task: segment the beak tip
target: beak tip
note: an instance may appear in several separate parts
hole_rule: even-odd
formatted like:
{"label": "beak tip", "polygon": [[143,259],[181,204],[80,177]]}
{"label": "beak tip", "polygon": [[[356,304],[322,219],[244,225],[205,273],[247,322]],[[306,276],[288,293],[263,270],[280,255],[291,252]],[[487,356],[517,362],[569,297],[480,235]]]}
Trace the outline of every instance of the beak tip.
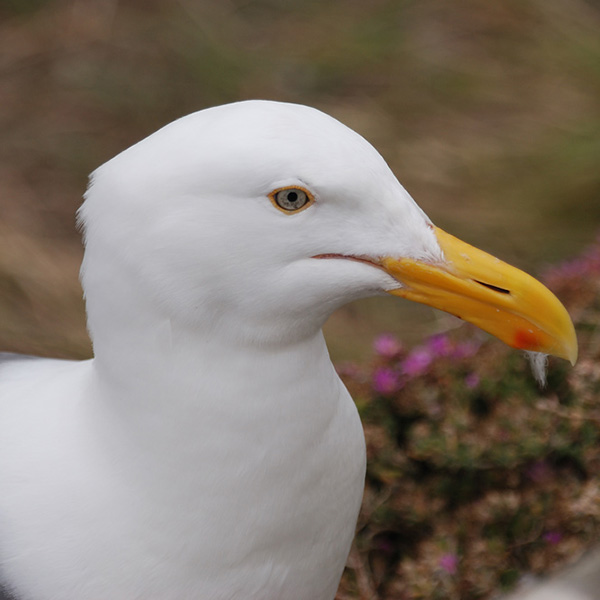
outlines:
{"label": "beak tip", "polygon": [[558,356],[562,357],[569,361],[572,366],[576,364],[578,357],[578,343],[575,328],[572,320],[565,309],[566,323],[563,330],[565,333],[563,338],[563,353]]}
{"label": "beak tip", "polygon": [[578,358],[578,349],[577,340],[575,336],[574,339],[568,350],[568,359],[572,366],[575,366],[576,363]]}

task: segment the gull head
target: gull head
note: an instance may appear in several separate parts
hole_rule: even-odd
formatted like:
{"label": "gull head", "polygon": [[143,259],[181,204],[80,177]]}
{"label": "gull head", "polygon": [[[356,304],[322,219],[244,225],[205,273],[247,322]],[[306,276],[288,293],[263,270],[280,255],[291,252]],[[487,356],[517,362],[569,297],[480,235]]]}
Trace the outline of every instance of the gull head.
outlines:
{"label": "gull head", "polygon": [[535,279],[437,229],[404,189],[379,153],[362,137],[325,113],[304,106],[266,101],[247,101],[204,110],[177,120],[112,159],[94,172],[80,214],[86,246],[81,276],[87,300],[89,329],[94,339],[132,327],[147,327],[158,321],[205,336],[213,333],[240,343],[259,344],[290,342],[316,333],[333,310],[350,301],[367,296],[389,293],[434,306],[477,324],[514,347],[555,354],[573,361],[576,356],[576,342],[570,318],[558,300]]}

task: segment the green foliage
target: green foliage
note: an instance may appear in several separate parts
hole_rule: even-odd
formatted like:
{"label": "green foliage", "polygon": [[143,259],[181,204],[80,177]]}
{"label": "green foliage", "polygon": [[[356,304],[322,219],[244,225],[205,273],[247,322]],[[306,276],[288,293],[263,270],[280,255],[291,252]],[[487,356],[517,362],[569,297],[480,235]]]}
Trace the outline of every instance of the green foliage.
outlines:
{"label": "green foliage", "polygon": [[25,16],[35,12],[51,2],[53,0],[3,0],[3,6],[0,7],[0,11],[8,13],[8,14]]}

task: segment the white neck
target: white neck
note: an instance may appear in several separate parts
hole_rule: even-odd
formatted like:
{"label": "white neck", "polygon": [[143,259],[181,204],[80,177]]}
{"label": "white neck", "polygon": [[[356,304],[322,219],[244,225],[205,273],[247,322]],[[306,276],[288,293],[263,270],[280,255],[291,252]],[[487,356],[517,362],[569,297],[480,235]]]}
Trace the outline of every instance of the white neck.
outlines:
{"label": "white neck", "polygon": [[[107,432],[122,431],[124,443],[137,445],[140,455],[150,459],[156,467],[158,459],[167,468],[177,463],[179,472],[186,463],[193,471],[195,460],[206,452],[206,441],[215,430],[242,439],[251,432],[274,445],[284,444],[289,426],[294,427],[299,435],[310,439],[319,422],[327,422],[335,411],[343,387],[331,363],[321,330],[293,344],[245,346],[229,338],[205,332],[201,335],[176,328],[166,319],[157,326],[154,318],[154,327],[138,327],[142,323],[131,323],[126,335],[113,339],[110,347],[102,345],[94,366],[99,393],[96,408],[107,420]],[[190,459],[182,463],[182,455]],[[111,349],[113,356],[104,354]]]}

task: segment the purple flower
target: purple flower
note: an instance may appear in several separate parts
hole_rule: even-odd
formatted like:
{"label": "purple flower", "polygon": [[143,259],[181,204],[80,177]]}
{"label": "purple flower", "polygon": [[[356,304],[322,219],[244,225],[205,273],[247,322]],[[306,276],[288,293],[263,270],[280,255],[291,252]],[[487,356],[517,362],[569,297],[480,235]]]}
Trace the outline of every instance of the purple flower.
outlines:
{"label": "purple flower", "polygon": [[404,374],[410,377],[415,377],[424,373],[432,362],[432,357],[430,351],[423,347],[417,347],[411,351],[409,355],[402,361],[402,369]]}
{"label": "purple flower", "polygon": [[336,365],[336,371],[340,376],[344,376],[352,378],[357,378],[360,374],[360,370],[357,364],[353,362],[347,362]]}
{"label": "purple flower", "polygon": [[375,340],[373,346],[376,353],[381,356],[387,358],[392,358],[397,355],[402,351],[403,347],[400,341],[392,334],[388,333],[378,336]]}
{"label": "purple flower", "polygon": [[600,235],[592,245],[577,258],[562,263],[547,270],[545,274],[545,278],[549,284],[554,285],[572,281],[590,276],[600,272]]}
{"label": "purple flower", "polygon": [[480,344],[474,341],[467,341],[456,344],[451,353],[452,358],[457,359],[461,359],[470,357],[474,355],[478,351]]}
{"label": "purple flower", "polygon": [[556,531],[549,531],[545,533],[544,532],[543,538],[548,544],[555,545],[559,543],[562,539],[562,535],[560,532]]}
{"label": "purple flower", "polygon": [[458,567],[458,558],[455,554],[447,553],[442,556],[439,561],[439,566],[450,575],[456,574]]}
{"label": "purple flower", "polygon": [[394,545],[391,540],[387,539],[382,539],[378,541],[377,546],[378,549],[384,552],[392,552],[394,549]]}
{"label": "purple flower", "polygon": [[443,334],[439,334],[433,336],[428,340],[427,345],[431,353],[435,357],[443,357],[448,356],[452,353],[453,345],[447,335]]}
{"label": "purple flower", "polygon": [[372,386],[377,393],[385,396],[390,395],[398,391],[402,386],[402,384],[399,373],[389,368],[377,368],[374,373]]}
{"label": "purple flower", "polygon": [[551,280],[567,280],[586,276],[593,267],[593,261],[590,261],[584,254],[584,256],[565,262],[553,268],[546,273],[546,277]]}
{"label": "purple flower", "polygon": [[479,375],[476,373],[472,372],[465,377],[465,384],[469,389],[473,389],[477,387],[479,385],[480,381]]}
{"label": "purple flower", "polygon": [[550,467],[547,462],[543,460],[533,462],[526,470],[525,473],[528,478],[535,483],[540,483],[548,480],[552,475],[552,471]]}

